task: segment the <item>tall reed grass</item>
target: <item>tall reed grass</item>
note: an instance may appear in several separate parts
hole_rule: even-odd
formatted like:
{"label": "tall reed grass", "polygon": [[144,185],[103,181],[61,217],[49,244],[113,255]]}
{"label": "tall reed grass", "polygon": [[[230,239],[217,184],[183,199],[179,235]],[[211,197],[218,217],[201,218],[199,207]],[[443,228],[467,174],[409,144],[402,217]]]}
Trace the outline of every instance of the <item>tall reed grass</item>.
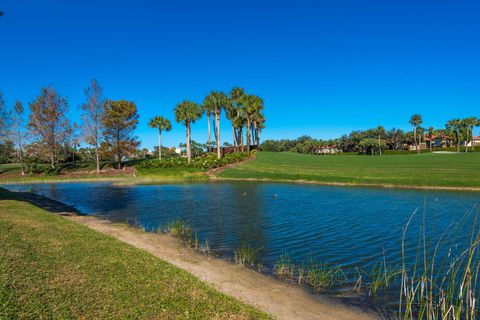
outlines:
{"label": "tall reed grass", "polygon": [[[409,219],[404,229],[402,239],[402,256],[401,287],[400,291],[398,317],[404,319],[418,319],[473,320],[478,319],[478,311],[479,288],[478,284],[480,263],[480,230],[478,224],[478,209],[475,208],[465,214],[463,218],[449,226],[436,242],[433,248],[429,247],[426,236],[425,212],[420,230],[420,238],[417,256],[413,266],[407,262],[405,241],[407,232],[415,215],[419,212],[415,211]],[[457,242],[464,235],[463,231],[468,223],[470,227],[469,242],[462,246],[463,241]],[[448,253],[443,257],[439,253],[443,251]]]}

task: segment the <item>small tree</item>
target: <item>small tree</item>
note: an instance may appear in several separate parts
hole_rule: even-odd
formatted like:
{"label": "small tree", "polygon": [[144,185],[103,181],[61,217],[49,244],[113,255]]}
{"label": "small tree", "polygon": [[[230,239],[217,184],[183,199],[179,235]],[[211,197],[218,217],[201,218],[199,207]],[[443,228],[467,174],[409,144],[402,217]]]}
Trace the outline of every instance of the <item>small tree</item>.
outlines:
{"label": "small tree", "polygon": [[189,164],[191,161],[191,125],[202,116],[202,110],[199,104],[193,101],[185,100],[177,105],[174,111],[177,122],[182,123],[186,128],[186,147],[187,157]]}
{"label": "small tree", "polygon": [[40,95],[29,105],[30,113],[28,126],[29,126],[31,135],[34,141],[38,143],[40,156],[44,156],[49,160],[51,168],[55,169],[57,164],[59,155],[62,150],[62,146],[65,146],[72,131],[69,120],[65,117],[68,109],[67,101],[57,93],[53,87],[42,88]]}
{"label": "small tree", "polygon": [[105,142],[104,146],[107,154],[111,156],[117,165],[117,169],[122,169],[122,163],[125,158],[134,154],[139,143],[133,133],[138,123],[138,119],[137,108],[134,102],[122,100],[114,101],[106,100],[104,114],[102,121],[104,128],[104,132]]}
{"label": "small tree", "polygon": [[151,128],[155,128],[158,129],[158,145],[159,145],[158,150],[158,154],[160,161],[162,158],[162,150],[161,152],[162,146],[162,132],[164,131],[169,132],[172,128],[170,120],[167,119],[161,116],[156,116],[150,120],[149,125]]}
{"label": "small tree", "polygon": [[14,116],[15,130],[16,140],[18,151],[18,156],[20,161],[21,167],[21,172],[22,176],[25,175],[25,171],[23,157],[23,116],[24,110],[23,106],[21,102],[17,100],[14,105]]}
{"label": "small tree", "polygon": [[84,90],[86,101],[82,106],[82,118],[83,122],[82,126],[83,136],[84,140],[95,149],[96,172],[100,173],[100,158],[99,154],[100,144],[103,138],[103,129],[104,105],[105,103],[103,95],[103,90],[96,80],[92,80],[90,86]]}
{"label": "small tree", "polygon": [[423,122],[421,115],[417,114],[415,114],[410,118],[409,123],[413,126],[414,130],[414,142],[417,153],[420,153],[419,144],[418,140],[417,133],[419,127]]}

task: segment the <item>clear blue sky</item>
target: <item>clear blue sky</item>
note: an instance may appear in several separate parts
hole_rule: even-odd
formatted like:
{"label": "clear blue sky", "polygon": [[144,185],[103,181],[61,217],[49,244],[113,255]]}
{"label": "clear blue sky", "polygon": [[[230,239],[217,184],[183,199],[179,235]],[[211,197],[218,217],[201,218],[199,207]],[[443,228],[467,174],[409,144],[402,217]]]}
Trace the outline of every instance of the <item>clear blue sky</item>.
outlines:
{"label": "clear blue sky", "polygon": [[[408,128],[408,119],[412,113],[422,113],[426,126],[442,127],[449,118],[480,115],[480,1],[342,1],[132,1],[0,0],[0,9],[6,12],[0,20],[0,88],[9,104],[18,98],[26,103],[31,102],[42,86],[53,85],[70,103],[72,118],[76,118],[84,89],[93,77],[100,82],[108,98],[134,100],[141,116],[137,134],[150,149],[156,141],[155,133],[147,127],[148,119],[158,114],[174,119],[172,108],[182,99],[191,99],[200,102],[211,89],[229,91],[231,87],[237,85],[264,98],[267,123],[263,138],[293,138],[305,133],[320,138],[333,138],[351,130],[378,126]],[[165,138],[165,145],[175,145],[184,140],[184,129],[178,123]],[[202,119],[194,126],[193,139],[206,142],[206,120]],[[231,140],[230,126],[224,120],[222,140]]]}

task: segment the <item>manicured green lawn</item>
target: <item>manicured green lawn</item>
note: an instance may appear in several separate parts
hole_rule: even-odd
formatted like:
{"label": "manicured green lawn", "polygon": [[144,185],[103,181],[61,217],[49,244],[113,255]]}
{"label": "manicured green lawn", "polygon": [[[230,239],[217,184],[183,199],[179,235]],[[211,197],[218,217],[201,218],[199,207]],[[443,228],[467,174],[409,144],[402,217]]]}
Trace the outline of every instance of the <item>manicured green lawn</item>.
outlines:
{"label": "manicured green lawn", "polygon": [[145,252],[83,226],[54,215],[25,202],[16,200],[14,195],[0,188],[0,319],[70,319],[74,318],[91,319],[224,319],[253,319],[268,318],[266,315],[245,304],[217,292],[193,276]]}
{"label": "manicured green lawn", "polygon": [[332,155],[326,156],[291,153],[281,153],[259,152],[255,160],[225,171],[221,173],[219,177],[230,178],[253,178],[279,180],[309,180],[328,183],[372,184],[373,185],[388,184],[410,186],[470,187],[480,187],[480,153],[400,155],[369,156],[355,155]]}

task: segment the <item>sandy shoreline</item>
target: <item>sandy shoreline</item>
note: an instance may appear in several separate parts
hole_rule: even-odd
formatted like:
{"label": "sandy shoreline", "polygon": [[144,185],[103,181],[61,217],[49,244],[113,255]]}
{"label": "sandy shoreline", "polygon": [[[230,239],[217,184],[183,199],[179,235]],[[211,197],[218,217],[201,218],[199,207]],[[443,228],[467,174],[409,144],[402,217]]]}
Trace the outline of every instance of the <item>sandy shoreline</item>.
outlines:
{"label": "sandy shoreline", "polygon": [[25,184],[39,184],[62,183],[100,182],[110,183],[127,186],[130,185],[167,184],[176,183],[198,183],[239,181],[252,182],[282,183],[301,184],[346,187],[362,187],[409,190],[420,190],[427,191],[431,190],[446,191],[457,191],[480,192],[480,187],[460,187],[438,186],[421,186],[403,185],[389,184],[367,183],[356,183],[330,182],[311,180],[298,179],[294,180],[284,179],[256,178],[230,178],[220,177],[215,174],[206,174],[197,178],[188,178],[184,179],[180,178],[144,178],[140,177],[130,178],[88,178],[66,179],[36,180],[23,180],[21,179],[14,181],[9,180],[5,181],[0,180],[0,185]]}
{"label": "sandy shoreline", "polygon": [[143,232],[123,225],[114,224],[109,221],[90,216],[71,215],[64,218],[85,225],[94,230],[114,237],[137,248],[144,250],[196,276],[219,291],[256,307],[271,314],[278,319],[365,319],[377,319],[375,315],[364,312],[362,310],[337,303],[326,297],[310,295],[300,287],[273,279],[252,270],[229,263],[220,259],[212,258],[184,247],[174,238],[168,235]]}

